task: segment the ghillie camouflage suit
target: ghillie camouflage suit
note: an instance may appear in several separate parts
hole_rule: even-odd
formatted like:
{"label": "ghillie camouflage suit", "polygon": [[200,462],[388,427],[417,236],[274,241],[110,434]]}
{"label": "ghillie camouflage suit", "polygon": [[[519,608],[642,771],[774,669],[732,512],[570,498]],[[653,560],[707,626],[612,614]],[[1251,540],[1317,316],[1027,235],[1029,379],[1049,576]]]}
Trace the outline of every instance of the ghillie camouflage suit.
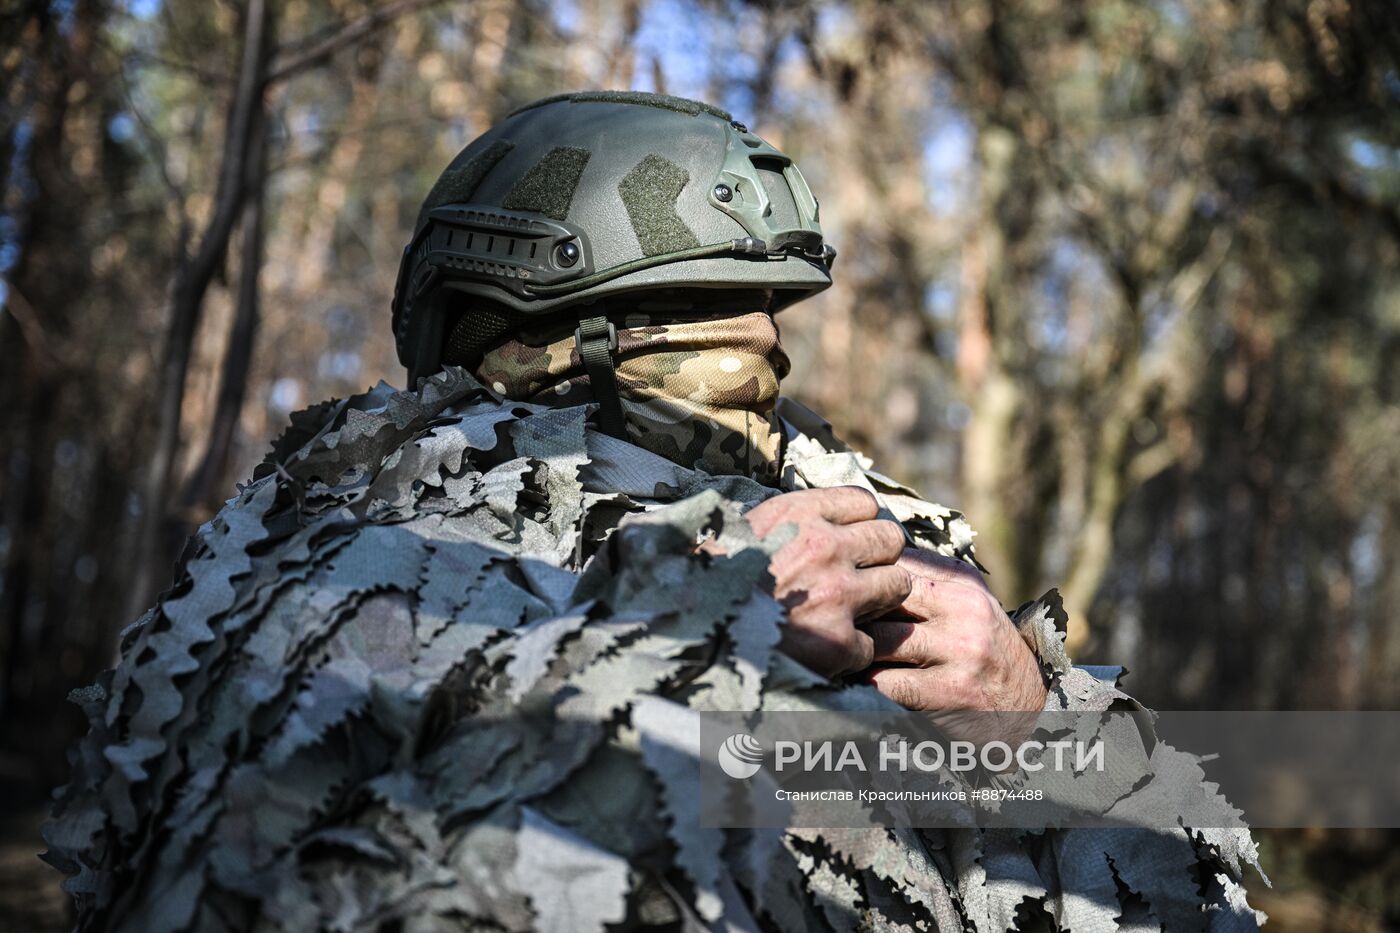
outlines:
{"label": "ghillie camouflage suit", "polygon": [[[191,542],[176,587],[123,636],[121,665],[75,697],[92,723],[46,833],[52,862],[69,873],[81,931],[591,929],[681,925],[687,929],[1154,930],[1254,929],[1239,881],[1255,852],[1245,831],[1016,830],[722,830],[701,828],[695,808],[700,710],[887,709],[890,702],[869,687],[828,683],[776,650],[784,617],[766,573],[772,545],[753,536],[741,511],[783,490],[851,484],[869,489],[918,546],[971,562],[973,533],[962,517],[875,473],[808,411],[781,401],[770,423],[782,436],[777,485],[683,467],[643,447],[594,431],[585,406],[511,401],[452,366],[407,393],[386,387],[299,414],[251,481]],[[1051,687],[1046,708],[1103,710],[1125,695],[1070,665],[1061,647],[1063,618],[1053,594],[1014,613],[1037,646]],[[1193,759],[1165,750],[1142,785],[1210,794]],[[702,535],[715,534],[728,556],[696,551]]]}

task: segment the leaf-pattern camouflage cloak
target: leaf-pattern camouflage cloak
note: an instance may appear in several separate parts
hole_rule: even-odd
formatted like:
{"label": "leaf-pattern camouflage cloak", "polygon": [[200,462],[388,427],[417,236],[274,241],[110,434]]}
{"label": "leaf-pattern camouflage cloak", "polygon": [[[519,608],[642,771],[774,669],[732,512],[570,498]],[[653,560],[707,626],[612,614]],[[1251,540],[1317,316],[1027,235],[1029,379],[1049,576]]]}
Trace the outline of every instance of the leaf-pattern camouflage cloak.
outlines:
{"label": "leaf-pattern camouflage cloak", "polygon": [[[888,708],[873,688],[829,683],[775,650],[784,613],[769,594],[768,551],[740,517],[743,509],[777,492],[744,477],[697,473],[589,428],[585,410],[506,401],[454,368],[405,393],[387,387],[301,413],[252,480],[191,542],[175,587],[123,636],[121,663],[98,684],[74,694],[92,722],[46,832],[50,861],[69,873],[81,931],[585,929],[663,925],[721,929],[1154,930],[1254,929],[1239,879],[1254,850],[1245,831],[1110,831],[722,830],[702,828],[693,809],[698,710]],[[919,546],[972,561],[972,533],[961,517],[874,473],[807,411],[783,403],[784,489],[855,483],[873,491]],[[1015,614],[1031,631],[1052,686],[1047,708],[1102,709],[1125,696],[1068,663],[1061,646],[1063,619],[1053,595]],[[703,533],[716,534],[730,556],[695,553]],[[1193,758],[1166,763],[1199,785]]]}

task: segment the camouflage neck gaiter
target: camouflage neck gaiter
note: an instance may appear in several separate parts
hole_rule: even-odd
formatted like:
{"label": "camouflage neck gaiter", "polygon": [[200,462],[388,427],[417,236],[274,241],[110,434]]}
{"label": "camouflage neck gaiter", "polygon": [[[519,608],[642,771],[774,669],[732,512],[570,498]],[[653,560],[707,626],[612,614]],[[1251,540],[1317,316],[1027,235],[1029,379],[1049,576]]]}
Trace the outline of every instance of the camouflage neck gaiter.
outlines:
{"label": "camouflage neck gaiter", "polygon": [[[759,312],[719,319],[657,323],[646,315],[630,315],[618,327],[617,379],[629,436],[634,443],[684,466],[701,468],[712,473],[743,474],[771,485],[779,475],[781,436],[774,413],[780,380],[789,371],[789,360],[781,348],[772,316]],[[587,377],[572,336],[550,342],[532,341],[526,334],[490,351],[476,370],[480,381],[508,398],[556,406],[571,406],[593,401]]]}

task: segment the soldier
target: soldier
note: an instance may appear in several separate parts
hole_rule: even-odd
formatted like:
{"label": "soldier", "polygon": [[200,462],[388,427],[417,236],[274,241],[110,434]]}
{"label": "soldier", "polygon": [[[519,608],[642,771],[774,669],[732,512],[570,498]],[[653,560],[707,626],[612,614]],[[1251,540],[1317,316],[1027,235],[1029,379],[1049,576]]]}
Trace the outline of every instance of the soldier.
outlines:
{"label": "soldier", "polygon": [[957,830],[725,831],[700,827],[694,808],[698,711],[791,709],[1100,710],[1131,701],[1113,685],[1070,665],[1061,647],[1063,616],[1052,593],[1008,616],[984,586],[965,519],[875,472],[810,412],[777,396],[788,365],[772,315],[829,285],[834,252],[821,236],[816,202],[793,162],[716,107],[664,95],[598,91],[550,98],[522,108],[461,152],[428,195],[400,269],[392,323],[411,389],[384,386],[298,414],[251,481],[191,542],[174,588],[124,634],[120,666],[74,697],[91,719],[46,835],[49,861],[68,872],[82,930],[600,929],[604,926],[973,929],[1254,929],[1240,886],[1241,862],[1256,862],[1247,831],[1177,828],[1168,832]]}

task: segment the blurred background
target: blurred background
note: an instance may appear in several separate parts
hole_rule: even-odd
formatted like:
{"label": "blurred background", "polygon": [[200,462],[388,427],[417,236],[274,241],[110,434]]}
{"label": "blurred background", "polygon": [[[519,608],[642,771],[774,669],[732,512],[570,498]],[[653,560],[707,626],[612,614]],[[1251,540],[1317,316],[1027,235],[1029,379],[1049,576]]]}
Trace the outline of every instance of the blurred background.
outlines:
{"label": "blurred background", "polygon": [[[1074,618],[1070,638],[1077,661],[1127,664],[1130,690],[1153,708],[1398,708],[1400,686],[1400,12],[1390,0],[942,0],[914,3],[701,0],[5,0],[0,3],[0,762],[0,915],[29,930],[64,925],[57,875],[36,861],[35,827],[81,718],[63,697],[112,663],[116,636],[167,582],[182,540],[246,478],[292,410],[403,377],[393,355],[388,306],[399,256],[424,193],[457,150],[514,107],[543,95],[587,87],[656,90],[716,102],[797,159],[821,201],[823,225],[840,250],[834,288],[779,318],[796,369],[785,390],[820,411],[891,474],[969,515],[996,594],[1010,606],[1059,585]],[[1280,930],[1400,929],[1400,846],[1392,833],[1262,833],[1273,892],[1252,886]]]}

